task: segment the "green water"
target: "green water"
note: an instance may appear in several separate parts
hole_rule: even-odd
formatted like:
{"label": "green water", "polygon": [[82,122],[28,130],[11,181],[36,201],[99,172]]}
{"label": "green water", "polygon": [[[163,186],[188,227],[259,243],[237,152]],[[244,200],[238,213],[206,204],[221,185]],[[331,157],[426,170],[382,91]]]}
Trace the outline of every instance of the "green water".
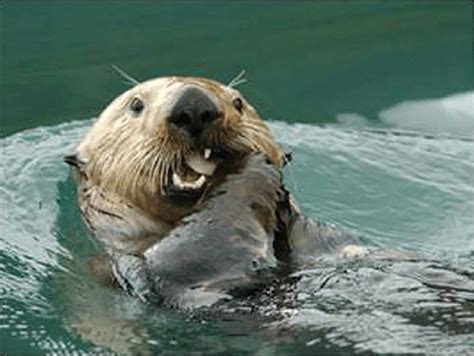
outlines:
{"label": "green water", "polygon": [[[1,284],[0,353],[17,355],[51,353],[185,354],[197,353],[280,355],[291,354],[391,353],[468,354],[474,351],[474,142],[474,103],[472,61],[472,6],[467,2],[388,2],[250,3],[117,4],[76,2],[29,3],[4,1],[1,6],[1,113],[2,125],[1,152],[0,278]],[[144,304],[117,291],[103,287],[92,280],[86,265],[89,256],[100,249],[90,238],[80,219],[75,202],[75,188],[61,156],[70,152],[108,101],[125,89],[118,75],[109,68],[115,63],[138,79],[173,74],[204,76],[227,82],[244,67],[250,82],[240,90],[264,114],[279,141],[295,152],[294,163],[285,171],[286,181],[307,215],[335,223],[358,234],[368,247],[411,251],[425,257],[413,260],[318,261],[295,276],[249,299],[236,301],[217,312],[188,314]]]}
{"label": "green water", "polygon": [[436,97],[472,89],[472,8],[469,2],[436,2],[420,4],[409,2],[330,2],[297,4],[244,2],[224,5],[214,2],[207,4],[119,4],[75,2],[32,3],[4,1],[2,8],[2,131],[4,135],[28,128],[94,116],[124,88],[120,79],[109,67],[114,63],[139,79],[174,74],[204,76],[227,82],[242,69],[247,69],[249,81],[245,93],[266,117],[293,122],[332,122],[337,112],[355,111],[371,118],[381,109],[403,100]]}

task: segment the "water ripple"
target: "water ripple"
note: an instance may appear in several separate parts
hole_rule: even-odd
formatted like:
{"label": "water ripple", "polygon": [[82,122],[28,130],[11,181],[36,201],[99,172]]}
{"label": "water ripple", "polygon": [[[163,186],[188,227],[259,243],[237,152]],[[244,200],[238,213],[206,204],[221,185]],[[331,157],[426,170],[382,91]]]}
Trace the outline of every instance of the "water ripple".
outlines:
{"label": "water ripple", "polygon": [[294,150],[294,160],[285,175],[307,215],[336,223],[357,233],[368,245],[414,251],[428,257],[417,260],[316,261],[314,265],[291,276],[290,280],[268,288],[253,300],[245,300],[236,306],[229,305],[228,314],[196,319],[145,305],[134,299],[99,285],[92,280],[87,269],[87,257],[96,251],[80,220],[74,199],[74,185],[69,178],[69,170],[62,160],[63,155],[70,153],[92,122],[79,121],[52,127],[41,127],[0,139],[2,150],[0,193],[2,213],[0,220],[1,235],[0,268],[2,305],[0,315],[0,328],[3,339],[25,353],[43,352],[72,353],[132,353],[185,352],[193,349],[204,353],[211,347],[224,353],[241,352],[280,354],[291,349],[295,353],[371,351],[385,353],[466,353],[473,348],[474,302],[474,234],[473,141],[451,137],[426,137],[422,135],[361,128],[357,130],[275,122],[270,125],[280,141]]}

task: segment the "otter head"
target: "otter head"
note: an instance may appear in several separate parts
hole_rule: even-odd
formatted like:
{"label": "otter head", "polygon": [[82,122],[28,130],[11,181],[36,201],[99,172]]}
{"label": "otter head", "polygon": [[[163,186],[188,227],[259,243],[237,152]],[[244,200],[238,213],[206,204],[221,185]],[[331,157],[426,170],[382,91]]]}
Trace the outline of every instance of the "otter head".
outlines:
{"label": "otter head", "polygon": [[167,77],[150,80],[137,85],[116,98],[102,113],[92,128],[77,148],[75,155],[80,163],[81,176],[89,185],[99,187],[101,192],[113,196],[128,206],[132,206],[151,219],[173,224],[190,212],[194,204],[203,193],[233,171],[243,157],[253,152],[264,152],[277,167],[283,165],[283,154],[267,126],[255,110],[243,97],[239,91],[215,81],[201,78],[179,77]]}

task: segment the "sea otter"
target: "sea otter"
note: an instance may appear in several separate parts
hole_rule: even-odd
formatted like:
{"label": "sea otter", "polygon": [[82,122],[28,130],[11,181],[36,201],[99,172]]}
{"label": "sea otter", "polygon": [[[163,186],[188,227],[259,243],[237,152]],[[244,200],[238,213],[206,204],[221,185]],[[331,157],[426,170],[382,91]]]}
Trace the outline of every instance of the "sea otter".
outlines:
{"label": "sea otter", "polygon": [[[216,254],[205,255],[210,242],[228,258],[219,263],[222,273],[213,272],[217,276],[240,264],[232,262],[232,248],[237,259],[258,261],[256,251],[250,248],[239,254],[240,242],[257,239],[270,247],[259,251],[261,261],[273,261],[272,256],[284,261],[291,255],[318,253],[337,250],[351,254],[355,247],[343,247],[355,242],[351,235],[342,232],[329,225],[315,223],[303,217],[294,201],[286,191],[279,177],[285,161],[285,154],[276,141],[269,128],[250,104],[235,88],[209,79],[188,77],[163,77],[138,84],[115,99],[102,113],[73,153],[65,158],[75,168],[78,185],[78,202],[84,221],[97,239],[101,241],[112,258],[116,277],[124,287],[130,281],[125,270],[140,273],[143,261],[156,279],[172,265],[173,274],[183,267],[182,275],[198,262],[215,266]],[[190,224],[195,217],[217,221],[216,229],[206,227],[202,222]],[[217,285],[207,277],[202,280],[194,279],[192,285]],[[252,205],[253,200],[265,202],[265,208]],[[235,233],[235,223],[246,227]],[[263,155],[266,160],[256,159],[255,155]],[[233,233],[237,240],[229,238]],[[135,274],[135,281],[141,281]]]}
{"label": "sea otter", "polygon": [[201,78],[168,77],[150,80],[135,86],[118,97],[107,107],[67,161],[75,166],[77,170],[79,207],[87,225],[106,247],[129,253],[139,253],[165,236],[185,216],[189,214],[198,198],[234,170],[243,157],[252,152],[264,152],[279,168],[283,165],[284,155],[267,126],[254,109],[237,90],[214,81]]}

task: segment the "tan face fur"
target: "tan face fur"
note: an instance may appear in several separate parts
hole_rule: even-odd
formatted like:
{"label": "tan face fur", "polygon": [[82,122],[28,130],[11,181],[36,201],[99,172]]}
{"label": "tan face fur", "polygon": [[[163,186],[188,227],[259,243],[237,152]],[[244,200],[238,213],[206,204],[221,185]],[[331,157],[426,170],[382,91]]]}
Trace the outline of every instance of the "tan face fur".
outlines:
{"label": "tan face fur", "polygon": [[[167,189],[174,181],[176,175],[193,183],[199,175],[187,164],[190,157],[199,156],[198,164],[207,164],[203,158],[206,151],[212,152],[209,161],[217,173],[210,173],[204,178],[205,182],[200,188],[205,189],[216,182],[216,176],[226,174],[226,167],[231,167],[234,161],[251,152],[258,151],[266,153],[277,166],[283,165],[283,154],[267,126],[261,119],[253,107],[233,88],[208,79],[187,77],[164,77],[141,83],[116,98],[103,112],[77,148],[75,154],[81,166],[79,178],[83,189],[79,193],[80,206],[84,216],[89,205],[88,196],[106,196],[107,213],[132,220],[135,225],[143,224],[130,216],[136,215],[152,224],[164,224],[173,225],[192,210],[192,205],[175,200],[167,194]],[[208,97],[218,110],[219,117],[211,122],[196,136],[175,125],[169,118],[180,97],[188,88],[197,88]],[[105,222],[89,216],[89,227],[103,230]],[[132,110],[137,101],[142,104],[141,110]],[[214,152],[225,152],[224,156],[214,156]],[[100,200],[96,199],[96,204],[103,204]],[[133,230],[140,230],[140,226],[135,226]]]}

